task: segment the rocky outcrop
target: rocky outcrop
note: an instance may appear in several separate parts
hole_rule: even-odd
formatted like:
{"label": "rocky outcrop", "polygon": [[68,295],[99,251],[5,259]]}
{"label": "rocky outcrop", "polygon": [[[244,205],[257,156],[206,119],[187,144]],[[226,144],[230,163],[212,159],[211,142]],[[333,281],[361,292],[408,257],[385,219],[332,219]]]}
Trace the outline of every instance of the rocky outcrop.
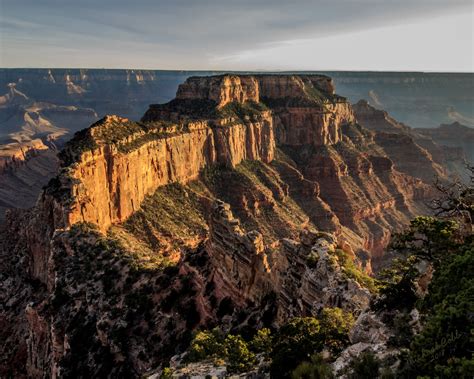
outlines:
{"label": "rocky outcrop", "polygon": [[[225,75],[210,77],[191,77],[183,84],[179,86],[176,99],[167,105],[152,105],[145,115],[142,120],[149,121],[159,118],[165,118],[174,121],[179,120],[185,113],[188,117],[201,113],[203,109],[216,107],[220,110],[230,103],[262,103],[271,108],[274,112],[275,131],[278,144],[298,146],[309,144],[316,146],[337,143],[341,138],[341,126],[346,123],[354,122],[354,117],[349,103],[343,98],[334,94],[335,90],[331,79],[322,75]],[[194,113],[189,116],[188,111],[190,107],[195,109]]]}
{"label": "rocky outcrop", "polygon": [[24,145],[19,150],[17,145],[11,149],[5,149],[0,154],[0,224],[4,221],[5,212],[9,209],[16,208],[21,208],[26,209],[34,206],[41,190],[48,182],[51,177],[57,173],[58,165],[58,161],[55,150],[46,146],[39,140],[33,140],[32,142]]}
{"label": "rocky outcrop", "polygon": [[[107,370],[126,377],[131,371],[141,374],[157,367],[171,352],[164,349],[189,341],[189,330],[221,323],[225,328],[279,326],[290,317],[316,315],[325,307],[340,307],[357,315],[368,305],[373,284],[367,274],[374,267],[394,229],[401,228],[413,214],[419,213],[430,190],[422,180],[397,169],[397,152],[386,152],[377,142],[377,134],[358,125],[349,102],[335,94],[331,80],[325,76],[265,75],[229,75],[206,78],[191,78],[179,88],[177,98],[165,104],[151,106],[139,123],[110,115],[75,136],[60,154],[61,172],[47,185],[21,234],[29,251],[29,274],[44,286],[46,294],[28,308],[26,320],[30,328],[28,370],[35,377],[43,370],[61,376],[80,368],[93,377]],[[157,261],[177,266],[166,270]],[[88,359],[76,360],[83,353]],[[89,337],[85,344],[81,334]],[[81,330],[72,327],[77,322]]]}
{"label": "rocky outcrop", "polygon": [[[391,118],[386,111],[376,109],[363,100],[360,100],[354,107],[354,112],[359,123],[364,127],[374,132],[374,140],[384,151],[391,160],[395,162],[395,166],[398,170],[416,178],[420,178],[427,183],[432,183],[436,177],[445,177],[446,171],[439,163],[444,163],[436,150],[436,146],[426,150],[427,145],[418,143],[419,138],[411,128]],[[430,151],[433,150],[436,157],[433,157]]]}
{"label": "rocky outcrop", "polygon": [[[64,155],[72,156],[82,143],[91,143],[95,148],[81,152],[72,169],[58,179],[61,183],[58,191],[68,191],[70,200],[62,218],[66,227],[77,222],[93,222],[105,231],[111,224],[123,221],[139,208],[145,196],[155,191],[158,187],[174,182],[187,182],[197,178],[203,168],[216,163],[233,167],[245,159],[254,159],[269,163],[273,158],[275,144],[273,135],[272,120],[269,113],[263,113],[258,119],[234,124],[230,126],[212,127],[207,121],[188,123],[185,131],[177,131],[177,125],[165,126],[145,132],[128,120],[115,117],[107,117],[86,131],[86,135],[75,138],[66,150]],[[125,136],[122,140],[112,144],[104,140],[104,135],[113,134],[115,128],[139,128],[136,133]]]}
{"label": "rocky outcrop", "polygon": [[187,79],[185,83],[180,85],[177,90],[176,99],[207,100],[214,101],[219,109],[228,104],[234,102],[243,103],[250,101],[259,102],[260,100],[258,83],[255,77],[249,76],[222,75],[209,78],[193,77]]}
{"label": "rocky outcrop", "polygon": [[366,128],[375,132],[398,133],[409,132],[410,128],[391,117],[389,115],[386,111],[378,109],[370,105],[366,100],[362,99],[353,105],[354,112],[359,123]]}
{"label": "rocky outcrop", "polygon": [[[439,145],[451,148],[461,148],[464,153],[464,157],[470,162],[474,162],[474,128],[463,125],[458,122],[455,122],[451,124],[443,124],[436,128],[415,129],[416,132],[422,135],[430,138]],[[450,156],[448,151],[448,158]]]}
{"label": "rocky outcrop", "polygon": [[298,240],[284,239],[271,246],[266,245],[261,234],[256,231],[244,233],[240,226],[239,220],[234,218],[228,204],[218,201],[214,206],[210,224],[210,236],[206,246],[214,269],[213,278],[218,298],[231,298],[235,304],[245,305],[249,301],[260,304],[269,294],[276,294],[277,314],[277,324],[292,317],[307,315],[316,315],[325,307],[339,307],[356,313],[367,307],[370,299],[370,293],[362,284],[351,278],[345,273],[344,262],[345,252],[340,249],[337,254],[335,249],[339,246],[335,235],[308,231],[303,231]]}
{"label": "rocky outcrop", "polygon": [[253,231],[246,233],[241,229],[239,220],[234,218],[229,205],[219,201],[215,203],[211,217],[210,230],[210,236],[207,249],[215,267],[214,280],[220,297],[230,296],[235,301],[241,304],[247,300],[259,301],[272,290],[272,270],[269,264],[262,234],[257,231]]}
{"label": "rocky outcrop", "polygon": [[[405,224],[412,213],[417,213],[422,205],[415,203],[426,197],[429,191],[423,183],[397,172],[393,162],[402,161],[400,155],[387,148],[388,156],[382,154],[375,135],[356,125],[351,106],[345,99],[335,95],[332,81],[325,76],[311,75],[225,75],[213,77],[192,77],[179,87],[176,99],[164,105],[152,105],[139,124],[114,116],[107,117],[75,136],[62,153],[62,172],[47,188],[38,204],[38,215],[47,214],[47,222],[52,222],[44,244],[39,237],[32,237],[33,255],[42,258],[33,271],[45,265],[48,253],[39,254],[40,246],[45,246],[56,229],[67,228],[78,222],[93,222],[104,232],[111,224],[122,222],[139,209],[144,198],[160,187],[175,182],[185,183],[197,179],[204,168],[221,165],[233,168],[244,160],[258,160],[267,164],[273,161],[277,144],[294,161],[292,165],[277,163],[277,169],[292,182],[299,176],[297,190],[300,203],[306,203],[311,211],[309,217],[318,225],[345,235],[354,245],[380,255],[393,229]],[[425,172],[429,164],[419,160],[415,168]],[[400,162],[401,169],[415,175]],[[340,225],[358,234],[356,238]],[[37,225],[45,224],[38,219]],[[322,215],[321,221],[314,221]]]}

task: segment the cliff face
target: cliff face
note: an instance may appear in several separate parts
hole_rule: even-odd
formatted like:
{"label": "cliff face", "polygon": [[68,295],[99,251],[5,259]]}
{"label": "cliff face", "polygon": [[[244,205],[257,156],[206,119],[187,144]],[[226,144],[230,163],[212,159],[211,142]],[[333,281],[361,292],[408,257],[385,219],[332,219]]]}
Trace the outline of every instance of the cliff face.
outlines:
{"label": "cliff face", "polygon": [[214,268],[213,279],[216,284],[216,295],[221,298],[230,298],[236,304],[244,305],[249,300],[255,303],[261,303],[270,292],[276,294],[277,311],[275,316],[280,324],[292,317],[304,315],[315,315],[325,307],[339,307],[356,313],[367,306],[370,299],[370,292],[360,283],[344,274],[344,258],[350,253],[339,249],[336,253],[336,249],[339,245],[334,235],[305,230],[295,240],[286,238],[271,246],[265,244],[262,234],[256,231],[245,233],[241,228],[239,220],[234,218],[229,205],[218,201],[214,205],[211,217],[210,237],[207,243],[207,250]]}
{"label": "cliff face", "polygon": [[395,120],[384,111],[374,108],[362,99],[354,107],[354,112],[359,123],[366,128],[374,132],[376,142],[393,161],[398,170],[414,177],[421,178],[427,183],[432,183],[436,177],[442,179],[448,175],[465,177],[464,161],[469,159],[470,148],[469,144],[472,144],[472,131],[469,136],[470,129],[454,123],[451,129],[446,125],[436,129],[413,129]]}
{"label": "cliff face", "polygon": [[[70,144],[66,149],[66,154],[75,154],[74,149],[86,139],[94,145],[94,149],[82,152],[67,176],[70,180],[68,188],[71,198],[64,215],[65,226],[69,226],[77,222],[93,222],[105,231],[111,224],[123,221],[140,208],[143,199],[159,187],[174,182],[187,182],[197,178],[203,168],[211,165],[220,164],[234,167],[244,159],[259,160],[268,163],[273,159],[275,144],[273,134],[272,120],[268,112],[264,112],[257,119],[240,123],[235,123],[227,127],[222,126],[212,127],[205,121],[187,123],[184,131],[177,131],[177,125],[168,125],[149,131],[147,136],[143,130],[126,136],[115,144],[108,144],[102,137],[108,134],[114,135],[114,128],[137,126],[127,120],[111,116],[104,119],[87,131],[88,136],[81,136]],[[148,137],[153,133],[153,138]]]}
{"label": "cliff face", "polygon": [[[259,160],[269,164],[274,156],[275,141],[273,121],[277,119],[281,130],[279,143],[295,146],[306,144],[323,145],[336,143],[340,139],[341,125],[355,120],[348,104],[333,94],[334,90],[329,78],[321,77],[314,78],[289,76],[264,77],[238,76],[220,76],[208,78],[191,78],[179,87],[176,102],[189,101],[183,105],[190,108],[201,105],[200,99],[210,103],[217,112],[232,104],[258,104],[262,98],[269,102],[276,101],[276,119],[265,107],[244,115],[224,113],[220,114],[206,114],[207,119],[193,120],[180,114],[176,117],[176,107],[173,102],[166,106],[151,107],[142,120],[150,125],[146,129],[121,118],[109,117],[97,123],[90,129],[73,139],[63,154],[65,160],[69,160],[66,172],[57,179],[60,188],[52,191],[69,192],[70,200],[64,207],[63,226],[60,221],[57,227],[66,227],[80,221],[96,223],[104,231],[113,223],[124,221],[139,208],[144,197],[163,185],[177,181],[184,182],[196,179],[203,168],[217,163],[234,167],[244,159]],[[298,107],[284,105],[293,101],[297,101]],[[169,124],[155,126],[164,120]]]}
{"label": "cliff face", "polygon": [[471,162],[474,162],[474,128],[463,125],[457,121],[451,124],[442,124],[437,128],[415,129],[416,132],[422,135],[429,137],[437,143],[437,144],[451,148],[460,148],[464,151],[465,158]]}
{"label": "cliff face", "polygon": [[[308,144],[318,146],[337,143],[341,137],[340,125],[355,121],[350,104],[342,98],[334,94],[335,90],[331,79],[325,76],[285,75],[271,75],[253,76],[241,75],[237,76],[225,75],[214,77],[191,77],[178,88],[176,102],[210,102],[218,108],[222,108],[226,105],[232,103],[261,102],[271,108],[278,117],[274,118],[277,141],[281,144],[298,146]],[[162,112],[163,106],[152,106],[143,119],[150,120],[155,118],[170,117],[170,111]]]}
{"label": "cliff face", "polygon": [[366,273],[381,257],[392,231],[402,227],[412,215],[423,211],[423,200],[431,194],[425,181],[396,168],[403,150],[387,149],[378,144],[377,134],[358,125],[350,103],[335,94],[331,79],[321,76],[267,75],[246,76],[229,75],[205,78],[191,78],[179,88],[177,98],[165,104],[151,106],[139,123],[111,115],[75,135],[62,152],[60,174],[48,184],[34,209],[25,216],[25,227],[14,233],[27,245],[29,274],[45,292],[24,314],[21,325],[29,325],[27,372],[34,377],[45,371],[54,377],[80,372],[85,376],[139,376],[155,368],[176,351],[182,351],[189,339],[189,331],[221,323],[227,328],[278,326],[292,316],[315,315],[325,306],[338,306],[358,314],[369,302],[372,283]]}
{"label": "cliff face", "polygon": [[58,161],[56,157],[57,151],[46,146],[39,140],[36,139],[24,144],[19,149],[17,144],[11,147],[4,148],[0,153],[0,225],[4,220],[6,210],[12,208],[22,208],[26,209],[34,206],[41,190],[48,182],[51,177],[56,174],[58,166]]}
{"label": "cliff face", "polygon": [[210,100],[215,102],[220,109],[227,104],[233,102],[244,103],[247,101],[259,102],[259,88],[258,83],[254,77],[248,76],[232,76],[226,75],[224,76],[212,77],[209,79],[205,79],[198,77],[193,77],[189,79],[183,84],[179,86],[176,96],[177,99],[191,99]]}
{"label": "cliff face", "polygon": [[[39,214],[48,214],[50,236],[57,229],[67,228],[78,222],[93,222],[104,232],[113,224],[123,222],[139,209],[144,199],[158,188],[173,182],[185,183],[197,179],[201,171],[208,167],[222,165],[233,168],[245,160],[258,160],[270,165],[274,158],[276,144],[292,160],[292,164],[273,163],[283,180],[288,179],[291,189],[299,199],[310,207],[309,218],[318,225],[347,236],[356,246],[380,254],[393,229],[403,226],[411,215],[420,211],[422,199],[430,195],[423,181],[398,173],[391,160],[396,160],[400,170],[422,179],[427,167],[433,168],[416,155],[417,171],[403,166],[403,150],[396,144],[384,155],[372,134],[357,126],[350,103],[335,94],[332,80],[323,76],[267,75],[248,76],[223,75],[214,77],[192,77],[179,87],[176,99],[164,105],[152,105],[139,124],[113,116],[107,117],[75,136],[62,152],[63,170],[45,191],[39,204]],[[48,253],[40,254],[41,238],[33,237],[34,256],[42,257],[34,267],[45,267]],[[247,196],[240,201],[244,210],[249,200]]]}

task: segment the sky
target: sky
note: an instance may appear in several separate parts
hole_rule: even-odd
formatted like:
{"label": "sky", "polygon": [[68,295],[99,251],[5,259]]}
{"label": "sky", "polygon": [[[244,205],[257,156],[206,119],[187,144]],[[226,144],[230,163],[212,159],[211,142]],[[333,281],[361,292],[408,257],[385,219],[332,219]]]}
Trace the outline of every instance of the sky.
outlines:
{"label": "sky", "polygon": [[0,67],[35,67],[128,68],[186,70],[336,70],[470,72],[474,72],[474,0],[232,0],[0,0]]}

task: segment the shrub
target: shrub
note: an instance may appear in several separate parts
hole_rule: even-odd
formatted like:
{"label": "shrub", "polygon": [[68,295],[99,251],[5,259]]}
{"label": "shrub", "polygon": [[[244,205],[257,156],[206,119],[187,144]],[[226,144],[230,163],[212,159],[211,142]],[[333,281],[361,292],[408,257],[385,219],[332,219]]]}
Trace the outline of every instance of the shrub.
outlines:
{"label": "shrub", "polygon": [[336,307],[334,308],[324,308],[319,318],[321,328],[321,332],[324,342],[324,346],[329,349],[332,353],[337,354],[350,344],[349,337],[349,332],[354,323],[354,319],[351,313],[342,311],[344,310]]}
{"label": "shrub", "polygon": [[296,368],[299,363],[309,360],[314,353],[322,350],[323,346],[323,340],[320,333],[320,324],[318,320],[314,318],[308,317],[306,318],[294,318],[280,328],[274,339],[274,345],[271,354],[272,362],[270,370],[272,378],[284,378],[289,377],[292,371]]}
{"label": "shrub", "polygon": [[355,264],[353,258],[347,255],[349,254],[340,249],[336,249],[335,253],[339,262],[343,269],[344,275],[349,278],[353,279],[359,283],[360,285],[365,287],[372,293],[377,293],[377,284],[375,280],[364,272],[359,268]]}
{"label": "shrub", "polygon": [[464,245],[458,253],[446,259],[434,273],[427,297],[421,303],[421,309],[426,315],[426,321],[421,332],[413,338],[410,348],[407,366],[407,374],[415,377],[421,375],[433,377],[457,377],[461,378],[474,377],[474,364],[472,360],[472,352],[474,348],[474,343],[472,337],[472,316],[474,312],[474,246],[471,242]]}
{"label": "shrub", "polygon": [[326,363],[320,354],[316,354],[311,357],[311,362],[304,362],[298,365],[298,366],[291,374],[291,379],[329,379],[333,378],[332,370],[330,365]]}
{"label": "shrub", "polygon": [[316,268],[319,260],[319,255],[315,252],[310,252],[306,258],[306,262],[309,268]]}
{"label": "shrub", "polygon": [[371,352],[362,353],[362,354],[353,360],[350,365],[352,372],[350,376],[351,379],[357,379],[378,378],[379,374],[381,363],[379,359]]}
{"label": "shrub", "polygon": [[257,353],[270,353],[272,348],[272,338],[270,329],[266,328],[265,328],[258,330],[256,334],[253,338],[250,344],[252,350]]}
{"label": "shrub", "polygon": [[172,379],[172,375],[173,373],[170,367],[165,367],[162,372],[160,376],[160,379]]}
{"label": "shrub", "polygon": [[218,357],[222,355],[224,351],[224,336],[218,327],[210,331],[201,331],[197,333],[191,343],[188,356],[188,360],[192,362],[196,362],[207,358],[214,357]]}
{"label": "shrub", "polygon": [[405,312],[403,312],[395,315],[393,319],[393,326],[394,334],[388,341],[389,345],[396,347],[408,347],[413,337],[413,333],[412,329],[410,325],[411,318],[409,314]]}
{"label": "shrub", "polygon": [[373,303],[372,307],[376,310],[391,310],[396,309],[410,311],[413,307],[418,298],[416,291],[416,281],[419,275],[419,272],[415,265],[417,261],[416,256],[411,256],[406,259],[395,259],[389,268],[382,270],[379,275],[380,285],[379,291],[380,295]]}
{"label": "shrub", "polygon": [[238,373],[243,372],[250,369],[255,362],[255,356],[249,349],[247,343],[243,340],[241,336],[228,335],[224,341],[225,353],[227,360],[227,368],[230,373]]}

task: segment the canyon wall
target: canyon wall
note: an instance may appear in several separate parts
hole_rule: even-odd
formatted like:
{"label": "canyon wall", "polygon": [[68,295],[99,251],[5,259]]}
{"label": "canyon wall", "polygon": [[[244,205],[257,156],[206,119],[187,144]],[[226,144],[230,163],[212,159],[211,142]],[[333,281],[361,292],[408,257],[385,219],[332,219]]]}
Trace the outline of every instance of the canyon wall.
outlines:
{"label": "canyon wall", "polygon": [[[92,222],[104,232],[113,224],[123,222],[140,209],[143,200],[159,187],[175,182],[185,183],[197,179],[204,168],[221,165],[232,168],[245,160],[256,160],[273,165],[276,145],[287,160],[286,167],[280,162],[275,163],[276,170],[287,176],[289,167],[309,183],[312,189],[307,193],[300,188],[291,188],[292,192],[305,193],[297,200],[311,205],[306,216],[319,227],[331,226],[333,230],[351,240],[356,247],[380,256],[393,230],[403,227],[412,215],[423,213],[423,200],[430,195],[427,184],[417,177],[418,171],[403,170],[403,151],[389,149],[384,153],[373,134],[357,125],[351,105],[335,93],[331,78],[314,75],[222,75],[213,77],[191,77],[179,87],[176,99],[166,104],[152,105],[139,123],[115,116],[109,116],[76,135],[67,145],[61,154],[62,164],[61,172],[46,189],[38,203],[38,214],[48,221],[36,220],[38,225],[48,224],[46,238],[35,232],[36,225],[30,233],[33,257],[32,271],[47,282],[48,241],[57,229],[65,229],[78,222]],[[421,172],[434,166],[422,154],[414,158],[420,165]]]}
{"label": "canyon wall", "polygon": [[[297,107],[277,105],[274,111],[278,118],[269,110],[260,109],[244,115],[214,115],[209,119],[191,121],[181,115],[176,119],[174,110],[160,106],[152,106],[142,120],[151,124],[164,121],[172,121],[175,125],[168,125],[155,129],[121,135],[120,129],[133,129],[128,120],[116,117],[107,117],[69,143],[63,155],[76,156],[65,174],[69,179],[70,200],[63,218],[66,226],[82,221],[96,223],[104,232],[111,224],[123,221],[139,208],[144,198],[160,186],[179,181],[184,182],[196,179],[203,168],[216,163],[234,167],[244,159],[257,160],[269,163],[273,160],[275,144],[273,120],[278,120],[279,129],[286,131],[280,134],[279,144],[295,146],[311,144],[317,146],[337,143],[341,138],[341,125],[355,121],[350,106],[343,98],[335,97],[332,82],[327,77],[265,76],[241,76],[225,75],[214,77],[192,77],[179,87],[176,100],[190,100],[194,102],[205,99],[213,104],[217,112],[227,105],[238,104],[243,107],[247,104],[258,104],[261,99],[268,99],[299,102]],[[86,141],[95,147],[78,152]]]}
{"label": "canyon wall", "polygon": [[[123,145],[102,142],[97,136],[120,126],[128,120],[110,116],[100,121],[87,131],[93,141],[97,144],[95,148],[81,153],[78,160],[67,174],[70,179],[69,188],[71,199],[65,211],[65,227],[78,222],[91,222],[97,224],[104,232],[111,224],[123,221],[140,208],[143,199],[159,187],[174,182],[186,182],[197,178],[201,170],[209,165],[218,164],[234,167],[244,159],[259,160],[268,163],[273,159],[275,144],[273,134],[272,119],[269,112],[264,112],[258,119],[244,123],[236,123],[227,127],[221,126],[211,127],[206,121],[188,123],[186,132],[171,132],[141,143],[142,133],[126,136],[126,146],[134,145],[129,151],[123,153]],[[66,149],[72,151],[80,144],[82,136],[72,141]]]}
{"label": "canyon wall", "polygon": [[[323,307],[335,306],[358,313],[369,303],[373,281],[367,276],[387,244],[393,231],[403,228],[413,215],[421,214],[431,190],[418,171],[403,162],[405,145],[387,143],[383,133],[375,126],[387,118],[374,116],[372,131],[357,123],[357,114],[345,99],[335,95],[331,78],[313,75],[223,75],[214,77],[192,77],[180,86],[176,99],[165,104],[151,105],[139,123],[110,115],[77,134],[60,153],[60,174],[47,185],[35,207],[16,221],[15,239],[27,253],[21,264],[29,267],[29,276],[45,292],[27,307],[21,326],[29,332],[25,361],[29,376],[66,376],[83,371],[87,377],[110,375],[128,377],[149,372],[189,342],[189,331],[212,326],[224,319],[227,326],[275,327],[292,317],[317,315]],[[420,169],[436,170],[425,150],[416,148],[409,157],[420,163]],[[365,110],[364,122],[370,123],[370,109]],[[9,294],[16,290],[10,285]]]}

